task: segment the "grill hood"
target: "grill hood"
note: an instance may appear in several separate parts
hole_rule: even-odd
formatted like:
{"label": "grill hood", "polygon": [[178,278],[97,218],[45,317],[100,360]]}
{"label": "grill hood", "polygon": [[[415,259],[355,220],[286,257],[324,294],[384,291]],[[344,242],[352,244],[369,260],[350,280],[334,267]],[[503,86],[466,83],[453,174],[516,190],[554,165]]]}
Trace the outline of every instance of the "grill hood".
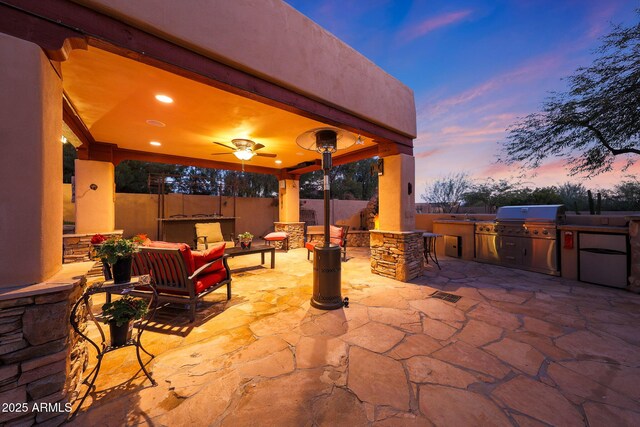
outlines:
{"label": "grill hood", "polygon": [[496,216],[496,221],[510,221],[560,223],[564,222],[565,214],[565,209],[564,205],[525,205],[523,206],[505,206],[498,209]]}

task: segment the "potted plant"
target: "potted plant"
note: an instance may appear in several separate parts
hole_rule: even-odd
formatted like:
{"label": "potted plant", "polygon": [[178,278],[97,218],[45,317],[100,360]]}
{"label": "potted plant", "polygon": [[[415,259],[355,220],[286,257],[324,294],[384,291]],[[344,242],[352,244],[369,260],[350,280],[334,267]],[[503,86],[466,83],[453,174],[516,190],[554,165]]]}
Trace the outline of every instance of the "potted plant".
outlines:
{"label": "potted plant", "polygon": [[242,249],[249,249],[251,245],[252,240],[254,236],[251,233],[247,231],[238,235],[238,239],[240,243]]}
{"label": "potted plant", "polygon": [[133,240],[116,237],[112,237],[105,240],[100,244],[96,246],[96,255],[106,261],[111,267],[114,283],[128,283],[131,279],[131,267],[133,254],[138,251],[138,246]]}
{"label": "potted plant", "polygon": [[116,347],[123,346],[131,339],[132,321],[140,319],[148,312],[148,303],[144,300],[126,295],[121,298],[103,305],[102,310],[103,321],[108,324],[110,328],[111,346]]}

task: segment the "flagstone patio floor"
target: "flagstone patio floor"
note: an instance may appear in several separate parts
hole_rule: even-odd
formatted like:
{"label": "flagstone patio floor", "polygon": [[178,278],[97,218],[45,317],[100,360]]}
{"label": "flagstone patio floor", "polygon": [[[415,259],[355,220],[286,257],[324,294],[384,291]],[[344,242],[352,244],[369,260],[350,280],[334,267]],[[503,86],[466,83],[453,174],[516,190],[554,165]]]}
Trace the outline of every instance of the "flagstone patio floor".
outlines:
{"label": "flagstone patio floor", "polygon": [[[639,426],[640,418],[640,295],[523,271],[448,258],[441,261],[442,271],[428,266],[424,275],[408,284],[370,274],[368,250],[349,247],[349,260],[342,265],[342,294],[350,298],[349,308],[325,312],[310,307],[312,265],[303,249],[277,253],[276,268],[250,267],[258,263],[259,255],[233,259],[233,298],[226,303],[223,288],[204,299],[194,324],[188,322],[186,310],[164,308],[141,338],[146,348],[157,356],[148,364],[159,386],[152,387],[139,369],[132,347],[107,354],[95,388],[71,424],[81,426],[153,425],[158,426],[489,426]],[[437,289],[463,297],[455,304],[430,297]]]}

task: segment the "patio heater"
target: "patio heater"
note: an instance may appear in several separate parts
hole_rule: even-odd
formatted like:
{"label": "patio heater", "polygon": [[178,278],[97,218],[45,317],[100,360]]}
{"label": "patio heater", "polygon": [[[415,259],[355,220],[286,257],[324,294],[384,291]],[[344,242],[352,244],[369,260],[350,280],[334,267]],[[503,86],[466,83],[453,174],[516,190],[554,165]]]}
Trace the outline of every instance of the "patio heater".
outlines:
{"label": "patio heater", "polygon": [[319,152],[322,156],[322,168],[324,175],[324,241],[322,245],[315,245],[314,250],[313,273],[313,293],[310,304],[317,309],[331,310],[341,308],[344,304],[341,295],[341,255],[340,246],[330,243],[330,183],[329,172],[332,166],[332,154],[339,149],[347,148],[356,142],[356,136],[337,128],[316,128],[303,133],[296,139],[296,143],[304,149]]}

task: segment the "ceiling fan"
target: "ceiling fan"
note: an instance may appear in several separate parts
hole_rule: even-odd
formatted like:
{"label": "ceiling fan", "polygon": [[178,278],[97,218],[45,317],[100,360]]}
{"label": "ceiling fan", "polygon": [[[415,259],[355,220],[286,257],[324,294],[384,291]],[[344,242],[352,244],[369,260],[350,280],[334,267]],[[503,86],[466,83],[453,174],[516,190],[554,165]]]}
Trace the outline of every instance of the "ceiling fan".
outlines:
{"label": "ceiling fan", "polygon": [[233,151],[224,153],[212,153],[212,155],[221,155],[232,154],[242,161],[249,160],[254,156],[269,157],[276,157],[276,154],[266,153],[258,153],[257,151],[265,147],[264,145],[248,139],[234,139],[230,142],[235,146],[231,146],[217,141],[211,141],[214,143]]}

